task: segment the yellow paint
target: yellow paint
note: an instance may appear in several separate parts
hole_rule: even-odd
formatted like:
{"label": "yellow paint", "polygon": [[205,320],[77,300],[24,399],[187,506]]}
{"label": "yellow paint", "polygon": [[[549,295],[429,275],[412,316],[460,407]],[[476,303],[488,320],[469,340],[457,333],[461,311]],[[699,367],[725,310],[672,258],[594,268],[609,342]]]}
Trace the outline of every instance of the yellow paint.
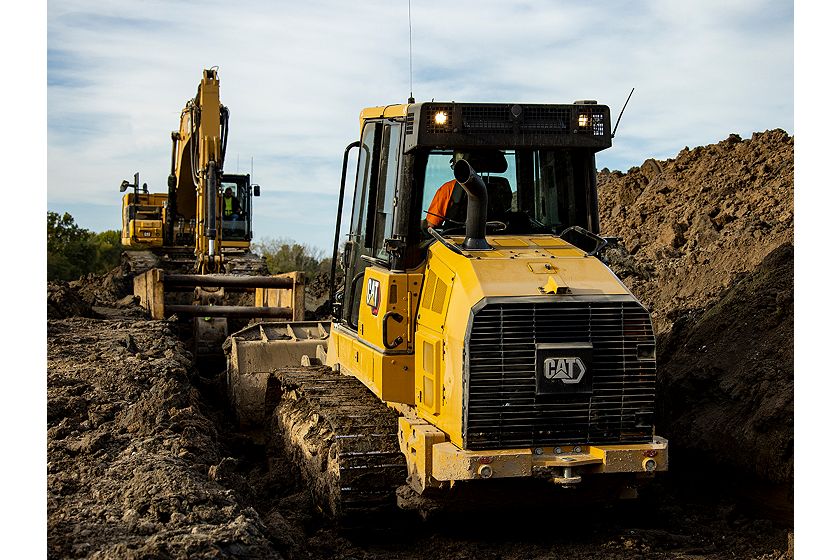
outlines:
{"label": "yellow paint", "polygon": [[412,388],[413,384],[413,354],[385,354],[364,344],[353,331],[334,324],[330,336],[326,363],[331,366],[339,363],[343,372],[357,378],[383,401],[408,404],[413,404]]}
{"label": "yellow paint", "polygon": [[[628,290],[607,267],[595,257],[587,257],[584,252],[555,237],[547,236],[513,237],[489,236],[488,241],[494,250],[472,253],[469,257],[456,254],[439,243],[434,243],[429,250],[417,326],[414,398],[419,416],[444,432],[455,446],[463,448],[463,374],[464,340],[468,336],[467,325],[472,308],[486,297],[527,296],[549,300],[558,296],[546,292],[546,287],[556,290],[560,287],[569,294],[604,295],[629,294]],[[425,344],[431,345],[437,365],[431,372],[423,366]],[[551,266],[550,274],[536,273],[546,265]],[[552,255],[551,251],[562,252],[563,256]]]}
{"label": "yellow paint", "polygon": [[446,437],[444,433],[426,422],[418,419],[403,416],[399,418],[398,429],[399,440],[401,449],[407,460],[408,474],[408,483],[416,492],[421,493],[429,488],[442,488],[447,480],[438,480],[432,477],[433,461],[433,448],[435,444],[446,442]]}
{"label": "yellow paint", "polygon": [[[362,297],[359,314],[359,336],[371,346],[378,348],[381,353],[399,353],[412,352],[414,347],[413,334],[422,277],[421,273],[395,273],[377,266],[368,266],[362,281]],[[387,319],[387,342],[385,339],[386,321]],[[386,344],[395,347],[387,349]]]}
{"label": "yellow paint", "polygon": [[539,454],[530,448],[471,451],[461,449],[450,441],[444,432],[425,420],[410,416],[400,418],[398,432],[401,449],[408,460],[408,484],[419,493],[428,489],[445,487],[451,481],[493,478],[530,477],[537,473],[553,472],[560,478],[565,468],[575,469],[575,475],[587,475],[605,473],[646,473],[645,461],[655,460],[655,472],[668,471],[668,443],[663,438],[655,437],[651,443],[595,446],[565,446],[541,448]]}
{"label": "yellow paint", "polygon": [[395,104],[392,105],[372,107],[363,109],[360,114],[360,129],[363,129],[366,121],[374,119],[389,118],[402,118],[406,117],[408,105],[404,104]]}
{"label": "yellow paint", "polygon": [[[126,247],[139,248],[159,247],[164,244],[163,226],[165,218],[164,203],[168,197],[164,194],[154,193],[126,193],[122,199],[122,221],[121,244]],[[135,218],[130,218],[130,210],[135,211]],[[155,215],[160,217],[155,219]]]}

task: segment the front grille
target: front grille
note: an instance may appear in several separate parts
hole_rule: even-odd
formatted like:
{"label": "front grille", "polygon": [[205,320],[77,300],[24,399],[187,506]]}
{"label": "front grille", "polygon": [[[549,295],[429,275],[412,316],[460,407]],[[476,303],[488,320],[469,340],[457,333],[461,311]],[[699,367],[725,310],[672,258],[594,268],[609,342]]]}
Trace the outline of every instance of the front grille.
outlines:
{"label": "front grille", "polygon": [[[655,360],[638,358],[650,356],[654,338],[649,313],[636,301],[580,301],[568,300],[542,303],[489,303],[474,316],[466,360],[468,368],[465,444],[467,449],[499,449],[568,444],[601,444],[649,441],[652,436],[652,422],[656,373]],[[536,376],[542,373],[542,364],[537,364],[537,344],[589,343],[592,347],[586,374],[591,376],[591,392],[547,394],[537,394]]]}

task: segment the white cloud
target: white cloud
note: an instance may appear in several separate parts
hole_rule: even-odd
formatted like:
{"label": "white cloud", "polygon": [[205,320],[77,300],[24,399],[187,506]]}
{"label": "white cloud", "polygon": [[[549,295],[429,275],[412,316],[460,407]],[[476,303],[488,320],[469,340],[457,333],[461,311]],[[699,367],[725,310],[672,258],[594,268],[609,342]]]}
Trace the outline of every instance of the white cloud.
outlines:
{"label": "white cloud", "polygon": [[[404,101],[409,93],[407,5],[403,2],[199,2],[102,2],[64,0],[48,4],[48,110],[49,128],[48,203],[51,208],[89,204],[112,204],[113,216],[106,216],[100,207],[85,226],[95,229],[116,228],[119,218],[119,182],[138,170],[153,189],[163,189],[169,169],[170,131],[177,128],[181,107],[194,94],[203,68],[219,65],[222,102],[232,110],[227,168],[248,170],[253,156],[255,177],[271,195],[258,201],[256,237],[297,234],[282,224],[298,221],[280,201],[283,192],[312,193],[336,198],[343,147],[358,136],[358,115],[361,107]],[[748,136],[752,131],[781,126],[792,133],[793,57],[792,3],[769,0],[694,2],[453,2],[413,1],[414,97],[476,101],[566,102],[590,97],[611,105],[615,119],[631,87],[637,88],[622,122],[614,148],[601,154],[598,167],[626,168],[652,156],[671,156],[683,147],[718,141],[733,131]],[[335,202],[300,209],[308,224],[298,237],[307,242],[324,237],[311,229],[332,230]]]}

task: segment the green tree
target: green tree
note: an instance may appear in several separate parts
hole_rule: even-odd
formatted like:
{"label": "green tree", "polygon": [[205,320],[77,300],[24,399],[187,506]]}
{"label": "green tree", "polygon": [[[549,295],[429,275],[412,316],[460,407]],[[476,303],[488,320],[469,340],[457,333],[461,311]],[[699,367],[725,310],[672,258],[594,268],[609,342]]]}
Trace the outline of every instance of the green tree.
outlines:
{"label": "green tree", "polygon": [[106,231],[91,235],[90,242],[95,248],[96,256],[94,268],[93,272],[104,272],[110,270],[119,265],[123,248],[121,244],[121,232],[117,230],[106,230]]}
{"label": "green tree", "polygon": [[264,239],[254,244],[254,251],[260,254],[266,258],[266,263],[271,274],[277,274],[295,271],[304,271],[309,279],[313,278],[320,272],[329,271],[330,265],[330,259],[326,258],[323,250],[308,244],[303,244],[287,238]]}
{"label": "green tree", "polygon": [[119,264],[121,251],[120,232],[112,230],[99,233],[93,233],[86,229],[79,227],[69,213],[59,214],[48,210],[47,217],[47,272],[48,280],[73,280],[89,273],[100,273],[111,269]]}

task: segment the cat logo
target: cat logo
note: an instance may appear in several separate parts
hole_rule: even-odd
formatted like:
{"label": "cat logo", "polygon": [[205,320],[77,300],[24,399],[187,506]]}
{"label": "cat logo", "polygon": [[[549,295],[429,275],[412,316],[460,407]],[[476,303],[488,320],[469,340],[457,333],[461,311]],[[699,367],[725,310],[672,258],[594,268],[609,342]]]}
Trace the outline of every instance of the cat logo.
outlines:
{"label": "cat logo", "polygon": [[374,278],[369,278],[367,283],[366,304],[371,307],[371,314],[377,317],[380,303],[380,282]]}
{"label": "cat logo", "polygon": [[578,357],[560,357],[558,358],[546,358],[544,361],[544,375],[546,379],[555,380],[559,380],[566,384],[576,384],[580,382],[586,370],[583,361]]}

